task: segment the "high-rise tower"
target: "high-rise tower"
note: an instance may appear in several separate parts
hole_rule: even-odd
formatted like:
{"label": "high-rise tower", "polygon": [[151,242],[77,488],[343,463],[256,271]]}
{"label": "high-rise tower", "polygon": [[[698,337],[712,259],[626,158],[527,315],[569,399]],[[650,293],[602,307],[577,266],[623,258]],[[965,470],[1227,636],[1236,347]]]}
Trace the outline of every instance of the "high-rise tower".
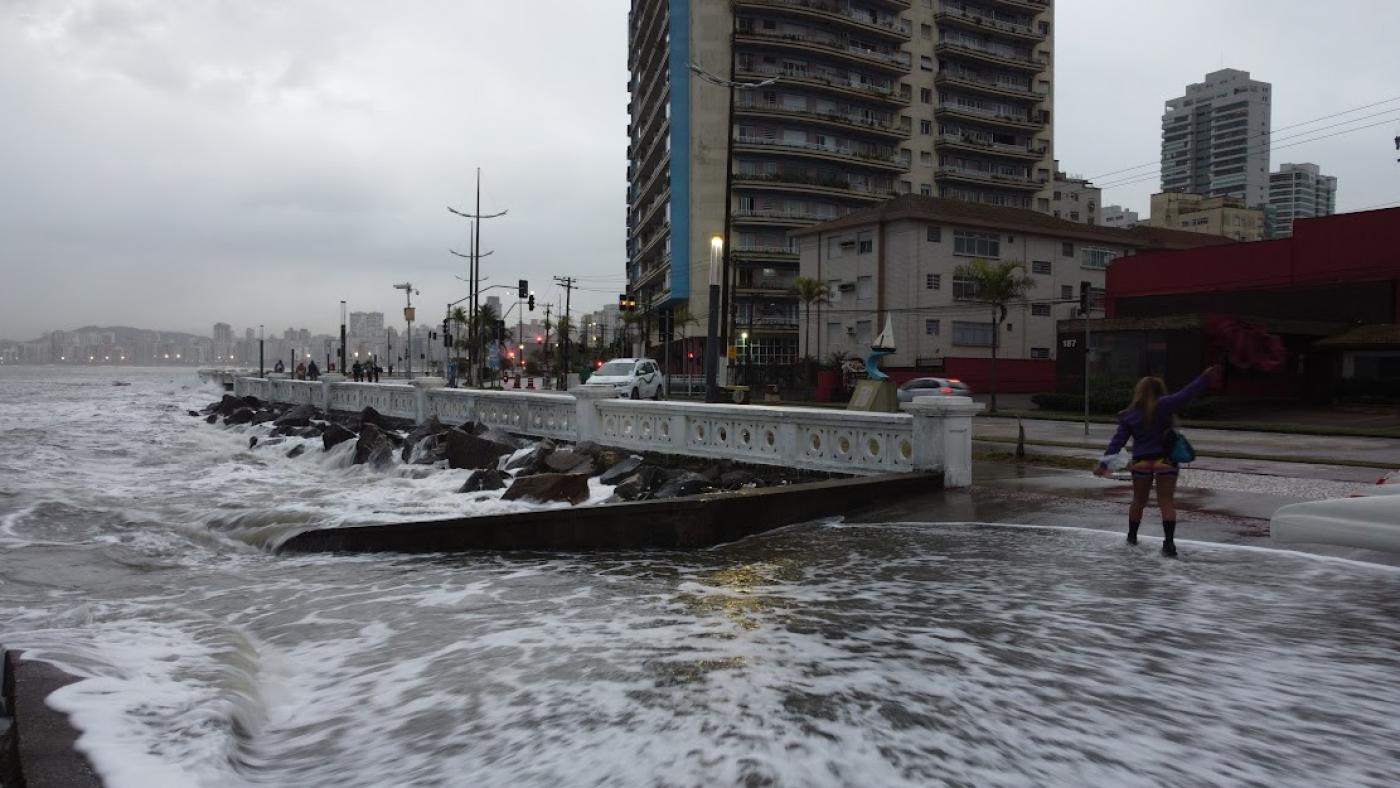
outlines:
{"label": "high-rise tower", "polygon": [[1231,196],[1243,198],[1250,208],[1260,208],[1268,202],[1271,119],[1271,85],[1251,78],[1249,72],[1231,69],[1208,73],[1204,82],[1189,85],[1184,96],[1167,101],[1162,121],[1161,174],[1163,192],[1186,192],[1210,197]]}

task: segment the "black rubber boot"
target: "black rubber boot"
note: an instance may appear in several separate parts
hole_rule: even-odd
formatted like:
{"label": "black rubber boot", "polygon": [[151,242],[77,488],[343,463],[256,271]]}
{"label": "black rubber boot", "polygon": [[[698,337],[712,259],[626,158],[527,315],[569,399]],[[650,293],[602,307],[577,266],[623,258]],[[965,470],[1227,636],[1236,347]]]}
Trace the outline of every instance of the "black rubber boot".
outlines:
{"label": "black rubber boot", "polygon": [[1138,540],[1137,536],[1140,524],[1140,521],[1131,521],[1130,519],[1127,537],[1127,544],[1134,545],[1138,544]]}
{"label": "black rubber boot", "polygon": [[1162,546],[1162,554],[1167,557],[1177,557],[1177,551],[1174,540],[1176,525],[1176,521],[1163,521],[1164,538]]}

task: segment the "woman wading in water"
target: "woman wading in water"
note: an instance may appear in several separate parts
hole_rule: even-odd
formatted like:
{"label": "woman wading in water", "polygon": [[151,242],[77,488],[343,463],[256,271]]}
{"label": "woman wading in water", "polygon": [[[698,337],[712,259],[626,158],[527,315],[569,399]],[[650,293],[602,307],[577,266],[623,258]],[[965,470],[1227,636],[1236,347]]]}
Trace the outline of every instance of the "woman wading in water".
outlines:
{"label": "woman wading in water", "polygon": [[1177,554],[1174,539],[1177,517],[1174,498],[1179,469],[1171,457],[1175,435],[1175,416],[1185,405],[1205,391],[1218,376],[1219,368],[1212,365],[1191,383],[1176,393],[1167,394],[1164,382],[1157,377],[1144,377],[1136,385],[1132,402],[1119,416],[1119,426],[1094,472],[1096,476],[1108,476],[1110,459],[1122,450],[1131,436],[1133,443],[1132,460],[1129,466],[1133,484],[1133,497],[1129,512],[1128,544],[1136,544],[1139,526],[1155,481],[1159,509],[1162,515],[1164,536],[1162,554],[1172,558]]}

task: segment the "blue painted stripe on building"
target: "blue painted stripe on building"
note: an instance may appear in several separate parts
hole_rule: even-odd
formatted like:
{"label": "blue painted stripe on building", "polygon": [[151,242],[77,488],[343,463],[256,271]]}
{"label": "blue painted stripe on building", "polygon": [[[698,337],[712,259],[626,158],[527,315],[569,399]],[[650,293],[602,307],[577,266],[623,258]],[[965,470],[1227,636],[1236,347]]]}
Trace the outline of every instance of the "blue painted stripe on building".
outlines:
{"label": "blue painted stripe on building", "polygon": [[670,94],[671,188],[671,303],[688,300],[690,291],[691,158],[690,154],[691,120],[691,23],[690,0],[670,0],[670,41],[669,62],[671,82]]}

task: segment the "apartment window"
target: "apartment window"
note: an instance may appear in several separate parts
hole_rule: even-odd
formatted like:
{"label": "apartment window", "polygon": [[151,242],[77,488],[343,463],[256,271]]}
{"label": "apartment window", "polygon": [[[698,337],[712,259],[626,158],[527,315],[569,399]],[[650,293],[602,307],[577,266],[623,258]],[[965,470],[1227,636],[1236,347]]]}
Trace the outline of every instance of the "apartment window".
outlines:
{"label": "apartment window", "polygon": [[1000,236],[996,234],[980,233],[961,230],[954,230],[954,255],[993,258],[999,258]]}
{"label": "apartment window", "polygon": [[1031,305],[1031,312],[1032,316],[1041,317],[1051,317],[1051,305],[1047,303],[1037,303]]}
{"label": "apartment window", "polygon": [[871,300],[874,296],[873,277],[869,276],[861,276],[857,278],[857,296],[858,300]]}
{"label": "apartment window", "polygon": [[871,321],[856,321],[855,342],[857,346],[868,346],[872,341],[872,325]]}
{"label": "apartment window", "polygon": [[1081,215],[1079,211],[1072,211],[1070,215],[1071,220],[1075,221],[1079,221]]}
{"label": "apartment window", "polygon": [[1032,273],[1036,275],[1053,275],[1053,266],[1051,262],[1047,261],[1032,261]]}
{"label": "apartment window", "polygon": [[921,36],[924,40],[932,40],[932,34],[933,30],[931,26],[926,24],[921,24],[920,28]]}
{"label": "apartment window", "polygon": [[932,153],[928,151],[920,151],[920,164],[926,166],[932,166],[933,161],[932,158]]}
{"label": "apartment window", "polygon": [[931,56],[920,56],[920,66],[922,71],[933,71],[933,65]]}
{"label": "apartment window", "polygon": [[958,276],[954,276],[953,281],[953,296],[955,300],[976,300],[978,296],[978,290],[975,282],[969,279]]}
{"label": "apartment window", "polygon": [[1113,250],[1093,248],[1086,248],[1082,250],[1081,265],[1084,269],[1102,270],[1107,268],[1109,264],[1118,256]]}
{"label": "apartment window", "polygon": [[1074,250],[1074,244],[1071,242],[1062,242],[1062,256],[1069,257],[1073,257],[1075,253]]}
{"label": "apartment window", "polygon": [[1033,359],[1050,359],[1050,352],[1048,348],[1040,348],[1032,347],[1030,350],[1030,357]]}
{"label": "apartment window", "polygon": [[932,196],[932,184],[920,184],[920,194],[923,196]]}
{"label": "apartment window", "polygon": [[931,135],[933,130],[933,125],[931,120],[920,120],[920,133],[926,135]]}
{"label": "apartment window", "polygon": [[826,343],[828,348],[837,347],[844,339],[843,323],[837,322],[828,322],[826,326]]}
{"label": "apartment window", "polygon": [[936,274],[930,273],[926,275],[926,289],[931,290],[941,290],[941,274]]}
{"label": "apartment window", "polygon": [[864,231],[857,234],[857,254],[867,254],[873,252],[873,235],[871,231]]}
{"label": "apartment window", "polygon": [[941,242],[941,227],[935,226],[927,226],[927,241],[935,243]]}
{"label": "apartment window", "polygon": [[928,88],[920,88],[920,99],[922,103],[928,104],[932,104],[932,90]]}
{"label": "apartment window", "polygon": [[925,332],[926,336],[939,336],[941,333],[941,321],[938,319],[925,319]]}
{"label": "apartment window", "polygon": [[991,347],[993,343],[993,323],[987,323],[964,321],[953,321],[953,330],[952,341],[954,345],[970,347]]}
{"label": "apartment window", "polygon": [[827,280],[828,290],[829,290],[828,303],[832,305],[840,304],[841,300],[841,281],[838,279]]}
{"label": "apartment window", "polygon": [[1070,301],[1074,300],[1074,293],[1072,285],[1062,285],[1060,291],[1060,300],[1065,301]]}

